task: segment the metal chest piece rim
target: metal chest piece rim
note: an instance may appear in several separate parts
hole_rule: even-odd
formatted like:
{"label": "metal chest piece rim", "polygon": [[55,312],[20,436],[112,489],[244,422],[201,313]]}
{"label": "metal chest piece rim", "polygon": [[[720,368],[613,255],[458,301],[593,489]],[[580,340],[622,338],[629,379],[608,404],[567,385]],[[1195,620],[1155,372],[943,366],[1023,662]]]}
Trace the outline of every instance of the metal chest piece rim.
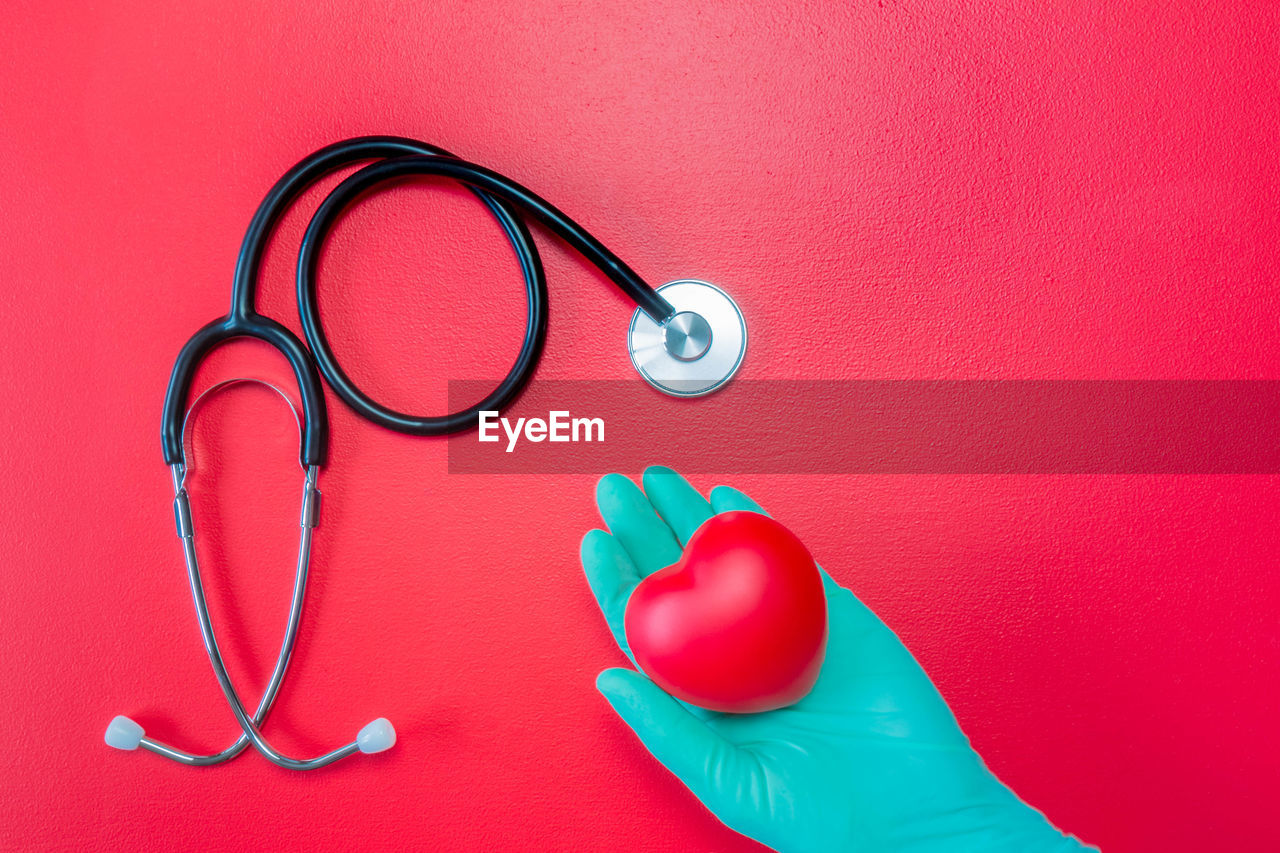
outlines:
{"label": "metal chest piece rim", "polygon": [[747,332],[742,312],[732,298],[720,288],[708,282],[695,279],[679,279],[660,286],[657,290],[677,311],[666,323],[658,324],[638,308],[632,316],[628,334],[628,349],[632,364],[645,381],[663,393],[678,397],[697,397],[712,393],[729,381],[740,367],[746,350]]}

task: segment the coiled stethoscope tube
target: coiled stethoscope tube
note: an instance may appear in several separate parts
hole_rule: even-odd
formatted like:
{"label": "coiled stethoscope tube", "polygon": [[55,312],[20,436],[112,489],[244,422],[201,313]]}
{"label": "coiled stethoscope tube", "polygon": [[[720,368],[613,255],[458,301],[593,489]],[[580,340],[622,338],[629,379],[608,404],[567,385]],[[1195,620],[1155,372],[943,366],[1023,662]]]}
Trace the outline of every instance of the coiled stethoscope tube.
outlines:
{"label": "coiled stethoscope tube", "polygon": [[[318,471],[327,460],[329,426],[320,375],[347,405],[366,419],[389,429],[416,435],[445,435],[473,426],[481,410],[503,410],[526,386],[544,349],[547,325],[547,287],[539,253],[517,209],[544,225],[589,260],[638,306],[631,328],[632,360],[649,383],[677,396],[692,396],[713,390],[731,377],[741,362],[746,340],[741,314],[726,293],[705,283],[686,279],[660,288],[696,306],[679,310],[592,235],[536,193],[491,170],[459,159],[442,149],[415,140],[389,136],[369,136],[344,141],[320,149],[294,166],[272,187],[251,220],[238,257],[229,313],[199,329],[180,351],[168,385],[162,419],[162,448],[175,488],[175,514],[202,636],[216,675],[243,734],[231,747],[212,755],[195,755],[146,737],[140,725],[118,716],[107,729],[106,742],[121,749],[144,748],[188,765],[210,765],[230,759],[250,744],[274,764],[290,769],[315,769],[358,751],[378,752],[394,744],[395,730],[381,717],[362,729],[356,741],[312,759],[292,759],[273,748],[259,731],[287,669],[297,633],[309,564],[311,530],[319,519]],[[481,401],[463,410],[440,416],[416,416],[398,412],[374,401],[354,384],[338,363],[321,325],[317,297],[317,269],[324,242],[341,214],[363,194],[390,180],[425,175],[449,178],[467,185],[498,221],[517,256],[525,283],[527,307],[525,332],[519,353],[508,375]],[[200,362],[214,348],[235,337],[255,337],[283,353],[299,384],[302,412],[299,456],[305,477],[298,567],[285,636],[269,685],[252,717],[247,711],[223,665],[204,596],[194,544],[194,523],[185,486],[187,465],[183,437],[191,385]],[[314,214],[300,246],[297,268],[297,299],[306,346],[283,325],[256,312],[256,284],[266,245],[284,213],[303,192],[334,170],[373,160],[334,187]],[[705,362],[716,375],[686,377],[687,367],[715,351]]]}
{"label": "coiled stethoscope tube", "polygon": [[[171,376],[163,419],[164,454],[167,465],[181,461],[181,443],[177,430],[196,368],[203,357],[214,347],[235,336],[254,336],[282,350],[293,366],[302,390],[304,412],[303,464],[324,464],[327,450],[327,417],[312,418],[324,408],[318,380],[297,339],[281,325],[255,312],[256,280],[265,248],[278,220],[302,192],[331,172],[359,162],[383,158],[348,177],[331,192],[313,216],[300,250],[297,274],[298,303],[306,339],[325,378],[342,400],[365,418],[387,428],[416,435],[441,435],[468,428],[481,410],[500,410],[515,399],[531,377],[545,343],[547,316],[547,286],[539,254],[525,224],[509,205],[515,204],[556,233],[602,271],[656,323],[662,324],[676,313],[674,308],[606,247],[566,215],[528,189],[492,171],[458,159],[442,149],[410,139],[377,136],[352,139],[323,148],[299,163],[280,179],[264,199],[248,228],[238,259],[229,314],[201,329],[181,351]],[[525,280],[528,309],[524,339],[512,369],[488,397],[465,410],[442,416],[417,417],[396,412],[368,398],[342,371],[322,331],[317,301],[316,274],[321,247],[337,217],[362,193],[385,181],[411,174],[450,177],[469,185],[498,221],[516,253]]]}

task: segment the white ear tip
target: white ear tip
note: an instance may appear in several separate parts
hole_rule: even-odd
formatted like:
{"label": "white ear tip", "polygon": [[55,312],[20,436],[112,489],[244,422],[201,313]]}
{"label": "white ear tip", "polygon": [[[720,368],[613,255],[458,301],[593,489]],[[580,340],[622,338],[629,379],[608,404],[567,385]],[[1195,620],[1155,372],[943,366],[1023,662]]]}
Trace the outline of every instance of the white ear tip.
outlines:
{"label": "white ear tip", "polygon": [[143,728],[129,717],[120,715],[112,719],[105,732],[104,740],[107,745],[120,750],[133,750],[137,749],[145,733]]}
{"label": "white ear tip", "polygon": [[357,736],[357,744],[361,752],[369,754],[385,751],[394,745],[396,741],[396,731],[387,718],[378,718],[361,729]]}

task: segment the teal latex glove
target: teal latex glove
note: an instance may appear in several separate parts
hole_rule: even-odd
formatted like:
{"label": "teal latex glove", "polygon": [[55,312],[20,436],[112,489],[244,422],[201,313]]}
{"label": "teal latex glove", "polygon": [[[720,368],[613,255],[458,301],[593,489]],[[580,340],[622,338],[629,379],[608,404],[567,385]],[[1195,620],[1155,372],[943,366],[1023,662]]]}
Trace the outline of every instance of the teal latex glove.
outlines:
{"label": "teal latex glove", "polygon": [[[986,853],[1088,850],[1084,845],[1054,828],[1041,813],[1021,801],[986,768],[930,679],[895,634],[848,590],[836,585],[824,571],[830,630],[825,663],[814,690],[795,706],[759,714],[738,715],[710,712],[677,701],[639,672],[622,668],[606,669],[596,680],[599,690],[652,754],[728,827],[780,851],[982,851]],[[644,492],[621,474],[606,475],[597,486],[597,505],[610,533],[592,529],[582,541],[581,557],[586,576],[617,643],[630,658],[622,621],[626,603],[639,580],[678,560],[689,537],[711,514],[735,510],[764,511],[742,492],[722,486],[712,490],[709,501],[672,470],[654,466],[643,473]]]}

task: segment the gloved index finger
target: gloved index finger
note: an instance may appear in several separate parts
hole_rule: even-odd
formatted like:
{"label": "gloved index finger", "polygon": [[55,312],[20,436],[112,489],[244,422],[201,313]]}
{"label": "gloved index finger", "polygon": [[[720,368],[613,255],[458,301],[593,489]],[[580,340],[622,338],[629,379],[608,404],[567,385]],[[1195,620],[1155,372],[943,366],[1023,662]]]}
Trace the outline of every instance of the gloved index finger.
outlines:
{"label": "gloved index finger", "polygon": [[580,557],[585,575],[610,630],[620,649],[631,659],[631,653],[626,639],[624,621],[625,609],[631,595],[641,578],[634,564],[621,545],[609,534],[599,529],[589,531],[583,538],[580,549]]}
{"label": "gloved index finger", "polygon": [[640,488],[623,475],[611,473],[603,476],[597,485],[596,494],[597,505],[602,518],[615,538],[623,547],[642,578],[679,560],[682,550],[671,529],[658,515]]}
{"label": "gloved index finger", "polygon": [[644,471],[642,478],[644,490],[652,505],[666,522],[682,546],[686,544],[698,527],[714,514],[710,503],[679,474],[670,468],[659,466],[651,466]]}

